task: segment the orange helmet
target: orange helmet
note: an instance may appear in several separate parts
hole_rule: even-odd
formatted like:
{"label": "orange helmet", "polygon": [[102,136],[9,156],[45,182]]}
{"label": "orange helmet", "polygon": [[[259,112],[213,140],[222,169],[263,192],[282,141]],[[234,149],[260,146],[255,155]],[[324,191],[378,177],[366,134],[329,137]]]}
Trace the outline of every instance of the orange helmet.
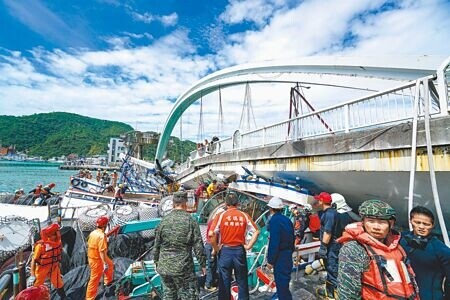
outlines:
{"label": "orange helmet", "polygon": [[48,186],[51,188],[55,187],[57,185],[54,183],[50,183]]}
{"label": "orange helmet", "polygon": [[102,216],[97,219],[96,224],[99,227],[106,227],[107,223],[108,225],[109,219],[107,216]]}
{"label": "orange helmet", "polygon": [[50,300],[50,293],[48,287],[44,285],[40,285],[36,287],[30,287],[22,291],[16,296],[15,300],[32,300],[36,299],[43,300]]}

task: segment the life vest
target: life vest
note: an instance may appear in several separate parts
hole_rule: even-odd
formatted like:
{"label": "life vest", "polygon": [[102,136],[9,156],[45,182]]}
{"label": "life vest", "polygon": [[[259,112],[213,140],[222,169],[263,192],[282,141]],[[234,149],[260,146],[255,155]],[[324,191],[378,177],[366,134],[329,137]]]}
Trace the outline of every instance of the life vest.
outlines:
{"label": "life vest", "polygon": [[318,215],[316,214],[311,214],[309,217],[309,228],[312,233],[314,233],[320,230],[320,219]]}
{"label": "life vest", "polygon": [[401,299],[410,300],[419,299],[417,286],[415,282],[414,273],[403,249],[399,244],[400,236],[397,232],[393,231],[389,237],[390,242],[388,246],[377,240],[364,231],[361,221],[347,225],[343,236],[337,240],[340,244],[348,241],[355,240],[365,248],[370,259],[369,269],[363,273],[361,278],[362,288],[361,294],[363,299],[375,299],[379,300],[390,299]]}
{"label": "life vest", "polygon": [[62,246],[61,242],[57,243],[52,243],[46,242],[42,240],[38,240],[37,244],[39,244],[43,247],[44,251],[39,257],[35,259],[35,262],[41,266],[44,266],[53,264],[57,264],[61,261],[62,257],[61,255],[62,253]]}
{"label": "life vest", "polygon": [[38,188],[34,189],[34,195],[40,195],[42,190],[41,188]]}

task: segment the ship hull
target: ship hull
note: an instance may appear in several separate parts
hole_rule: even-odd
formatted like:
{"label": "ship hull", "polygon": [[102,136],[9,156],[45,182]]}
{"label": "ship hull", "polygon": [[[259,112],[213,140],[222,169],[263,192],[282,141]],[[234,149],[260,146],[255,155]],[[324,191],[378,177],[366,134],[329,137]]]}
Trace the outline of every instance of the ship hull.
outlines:
{"label": "ship hull", "polygon": [[[302,187],[308,189],[311,193],[316,194],[322,191],[342,194],[356,213],[359,206],[363,201],[371,199],[381,199],[391,204],[397,212],[397,225],[406,228],[408,227],[408,200],[410,172],[393,171],[380,172],[370,171],[342,171],[338,172],[328,171],[300,172],[302,171],[277,171],[271,172],[266,171],[264,172],[259,172],[262,176],[282,179],[291,182],[295,181]],[[416,172],[414,186],[414,206],[419,205],[429,208],[435,215],[437,223],[436,211],[431,186],[429,172]],[[441,208],[447,228],[450,228],[450,172],[444,171],[436,172],[436,178]],[[438,224],[436,224],[436,231],[440,231]]]}

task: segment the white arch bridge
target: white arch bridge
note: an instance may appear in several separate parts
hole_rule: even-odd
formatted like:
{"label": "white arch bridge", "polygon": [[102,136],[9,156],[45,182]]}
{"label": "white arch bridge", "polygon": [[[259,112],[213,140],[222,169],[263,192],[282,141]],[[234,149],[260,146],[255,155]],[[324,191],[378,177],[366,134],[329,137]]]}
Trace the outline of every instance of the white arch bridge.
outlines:
{"label": "white arch bridge", "polygon": [[[450,57],[404,56],[359,58],[339,57],[314,57],[286,63],[267,62],[237,66],[219,71],[205,77],[191,87],[178,98],[167,119],[159,141],[156,156],[160,161],[163,157],[173,128],[185,110],[203,96],[223,88],[250,83],[290,83],[313,86],[331,86],[339,88],[366,90],[368,95],[354,99],[346,99],[340,104],[295,116],[287,120],[246,132],[235,131],[234,136],[221,140],[209,157],[195,158],[185,165],[185,171],[181,173],[180,179],[187,182],[203,169],[220,172],[233,170],[246,164],[251,171],[262,176],[289,180],[315,193],[325,190],[344,194],[354,208],[367,198],[379,198],[390,202],[399,213],[401,225],[407,225],[407,214],[414,205],[420,204],[428,207],[437,213],[441,231],[447,244],[450,245],[445,220],[450,221],[450,151],[449,84],[450,72],[449,67]],[[440,204],[439,195],[443,196],[443,205]]]}
{"label": "white arch bridge", "polygon": [[[296,83],[313,85],[331,86],[352,89],[360,89],[374,92],[383,90],[387,87],[401,86],[424,76],[437,75],[439,91],[440,107],[449,106],[446,100],[448,91],[446,86],[445,71],[448,65],[450,58],[426,56],[413,57],[409,56],[393,57],[307,57],[294,62],[265,62],[241,65],[221,70],[205,77],[189,88],[177,99],[164,125],[159,141],[156,154],[156,159],[162,160],[171,134],[177,122],[187,108],[203,96],[228,87],[250,83]],[[443,113],[448,112],[444,108]]]}

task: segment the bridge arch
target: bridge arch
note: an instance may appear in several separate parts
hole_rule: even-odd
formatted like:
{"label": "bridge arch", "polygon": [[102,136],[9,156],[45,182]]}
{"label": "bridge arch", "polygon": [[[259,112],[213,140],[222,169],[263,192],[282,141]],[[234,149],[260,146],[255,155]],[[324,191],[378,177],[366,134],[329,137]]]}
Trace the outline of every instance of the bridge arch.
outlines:
{"label": "bridge arch", "polygon": [[[313,85],[323,85],[354,89],[363,89],[369,91],[378,91],[386,86],[387,81],[391,86],[403,82],[434,74],[445,57],[439,56],[391,56],[386,57],[307,57],[296,61],[282,62],[272,61],[240,65],[224,69],[213,73],[200,80],[178,97],[163,127],[156,152],[156,159],[162,160],[172,132],[176,124],[182,115],[192,104],[203,96],[224,88],[251,83],[297,83]],[[268,74],[278,74],[268,78]],[[359,80],[355,81],[356,76]]]}

